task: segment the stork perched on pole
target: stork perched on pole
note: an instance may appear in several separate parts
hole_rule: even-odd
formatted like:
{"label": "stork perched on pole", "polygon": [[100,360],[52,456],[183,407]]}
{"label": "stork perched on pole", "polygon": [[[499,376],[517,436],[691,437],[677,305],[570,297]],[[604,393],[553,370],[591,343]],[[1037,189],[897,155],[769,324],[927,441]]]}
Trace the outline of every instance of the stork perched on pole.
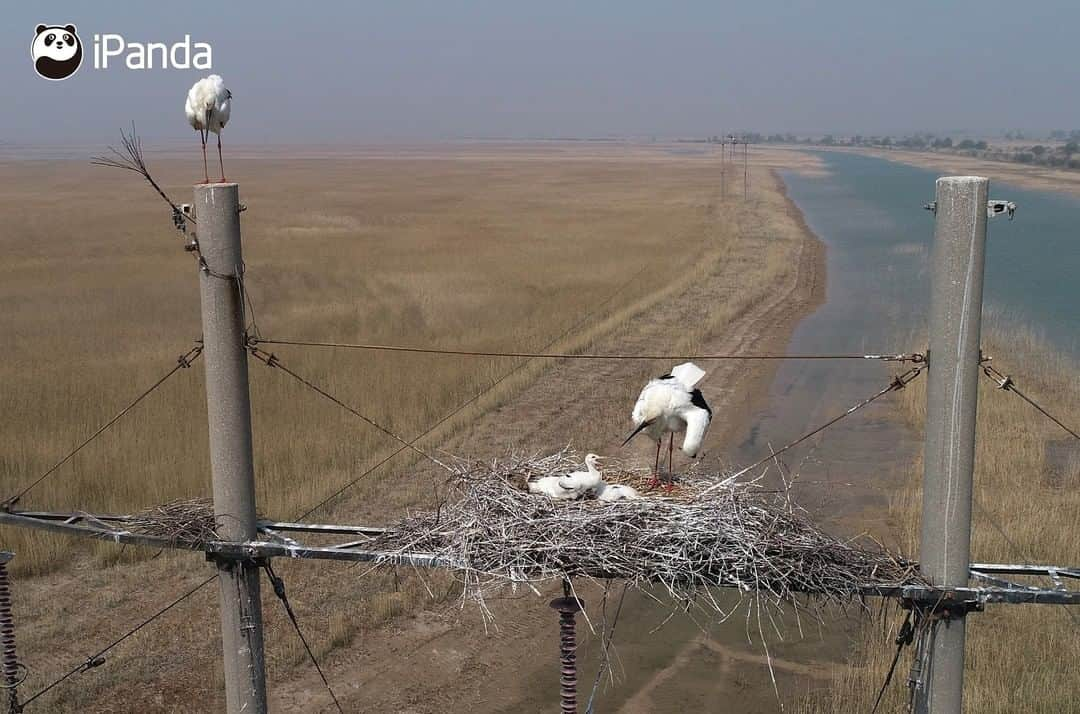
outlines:
{"label": "stork perched on pole", "polygon": [[668,471],[669,477],[672,470],[673,437],[676,432],[685,433],[681,449],[692,458],[698,454],[712,418],[712,411],[696,386],[706,372],[692,363],[688,362],[673,367],[670,373],[649,381],[640,394],[632,412],[632,418],[635,428],[623,443],[624,447],[638,433],[645,432],[657,444],[654,468],[654,485],[659,483],[659,467],[660,449],[664,435],[669,434],[669,450]]}
{"label": "stork perched on pole", "polygon": [[196,82],[189,90],[185,105],[185,112],[188,122],[200,135],[204,164],[204,183],[209,183],[206,155],[206,145],[209,132],[214,132],[217,136],[217,142],[222,184],[226,180],[224,175],[221,148],[221,132],[230,118],[232,93],[225,87],[222,77],[213,74]]}

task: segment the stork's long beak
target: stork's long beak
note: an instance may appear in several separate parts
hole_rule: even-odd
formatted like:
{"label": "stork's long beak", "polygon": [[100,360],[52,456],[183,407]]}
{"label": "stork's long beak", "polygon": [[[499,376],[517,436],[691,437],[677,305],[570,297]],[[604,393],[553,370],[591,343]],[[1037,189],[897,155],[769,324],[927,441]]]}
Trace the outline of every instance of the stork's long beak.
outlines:
{"label": "stork's long beak", "polygon": [[639,433],[650,425],[651,425],[652,421],[646,421],[637,427],[624,441],[621,446],[625,446],[627,444]]}

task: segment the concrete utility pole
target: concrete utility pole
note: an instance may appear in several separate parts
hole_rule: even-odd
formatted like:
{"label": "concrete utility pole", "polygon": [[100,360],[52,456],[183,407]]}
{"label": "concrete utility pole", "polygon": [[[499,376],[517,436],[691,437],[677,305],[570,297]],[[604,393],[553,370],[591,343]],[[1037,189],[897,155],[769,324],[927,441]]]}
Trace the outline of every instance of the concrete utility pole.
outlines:
{"label": "concrete utility pole", "polygon": [[[978,383],[984,260],[987,223],[988,179],[979,177],[942,177],[936,182],[936,226],[931,260],[932,272],[929,355],[920,560],[922,574],[938,587],[966,586],[969,580],[972,489]],[[927,665],[916,690],[916,711],[922,714],[960,714],[962,701],[966,612],[947,612],[934,619],[929,636]]]}
{"label": "concrete utility pole", "polygon": [[[245,542],[257,538],[251,421],[246,348],[244,342],[244,307],[238,277],[243,270],[237,183],[197,185],[194,191],[197,236],[200,253],[200,285],[214,511],[218,535],[224,541]],[[253,560],[217,559],[221,597],[220,603],[227,709],[230,714],[261,714],[267,712],[259,567]]]}

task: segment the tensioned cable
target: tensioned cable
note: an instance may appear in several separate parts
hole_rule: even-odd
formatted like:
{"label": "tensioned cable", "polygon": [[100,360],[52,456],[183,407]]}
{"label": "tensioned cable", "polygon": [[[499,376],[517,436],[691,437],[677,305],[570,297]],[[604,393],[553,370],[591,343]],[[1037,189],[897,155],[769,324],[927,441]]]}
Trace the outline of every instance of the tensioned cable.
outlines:
{"label": "tensioned cable", "polygon": [[194,594],[217,578],[218,574],[214,574],[186,592],[122,635],[86,659],[83,663],[67,672],[44,687],[23,702],[24,707],[76,674],[86,671],[104,664],[103,656],[108,652]]}
{"label": "tensioned cable", "polygon": [[[529,358],[509,370],[490,384],[463,402],[432,424],[410,441],[414,444],[430,434],[446,422],[493,390],[501,383],[525,367],[529,362]],[[624,290],[646,272],[650,266],[645,265],[580,319],[540,349],[545,350],[549,349],[570,335],[585,324],[604,307],[610,303]],[[407,446],[401,446],[353,479],[345,484],[295,519],[300,522],[355,485],[401,453],[406,450]]]}
{"label": "tensioned cable", "polygon": [[302,384],[360,419],[366,423],[402,444],[404,448],[411,448],[417,453],[445,469],[451,469],[436,458],[372,419],[286,366],[274,354],[263,351],[254,346],[249,346],[249,351],[252,356],[265,364],[269,367],[278,369]]}
{"label": "tensioned cable", "polygon": [[204,347],[200,344],[196,344],[193,348],[179,357],[176,365],[142,393],[56,463],[15,495],[3,502],[3,507],[8,508],[15,505],[23,496],[55,472],[89,444],[101,435],[118,421],[177,372],[191,366],[201,353]]}
{"label": "tensioned cable", "polygon": [[490,351],[449,349],[380,344],[323,342],[282,339],[258,339],[254,341],[258,344],[267,344],[346,349],[460,356],[518,358],[540,358],[606,360],[698,360],[702,361],[719,360],[868,360],[922,363],[925,357],[920,353],[874,354],[670,354],[610,354]]}
{"label": "tensioned cable", "polygon": [[883,682],[879,689],[872,709],[870,714],[876,714],[887,690],[894,676],[903,648],[912,643],[917,628],[913,623],[913,613],[909,611],[895,639],[896,650]]}
{"label": "tensioned cable", "polygon": [[731,483],[739,477],[821,432],[845,418],[851,415],[889,393],[902,389],[921,374],[924,368],[920,366],[916,366],[897,376],[886,386],[871,396],[851,406],[847,410],[777,450],[721,481],[704,490],[701,495]]}
{"label": "tensioned cable", "polygon": [[1014,393],[1023,400],[1076,439],[1080,439],[1080,433],[1067,426],[1063,422],[1017,388],[1011,376],[1005,375],[986,362],[983,366],[983,373],[998,385],[1000,389]]}
{"label": "tensioned cable", "polygon": [[287,596],[284,581],[274,571],[269,559],[263,562],[264,569],[272,585],[275,594],[282,603],[287,615],[304,647],[310,660],[316,669],[325,687],[329,693],[338,712],[345,714],[320,664],[302,631],[295,613]]}
{"label": "tensioned cable", "polygon": [[[984,362],[983,367],[983,373],[1001,389],[1005,391],[1010,391],[1014,393],[1064,430],[1076,438],[1080,439],[1079,435],[1031,399],[1017,389],[1011,377],[1002,373],[991,365]],[[982,504],[974,494],[972,499],[975,506],[991,526],[1013,550],[1024,560],[1032,560],[1026,549],[1013,540],[1004,528]],[[1068,606],[1062,606],[1075,625],[1080,621]]]}

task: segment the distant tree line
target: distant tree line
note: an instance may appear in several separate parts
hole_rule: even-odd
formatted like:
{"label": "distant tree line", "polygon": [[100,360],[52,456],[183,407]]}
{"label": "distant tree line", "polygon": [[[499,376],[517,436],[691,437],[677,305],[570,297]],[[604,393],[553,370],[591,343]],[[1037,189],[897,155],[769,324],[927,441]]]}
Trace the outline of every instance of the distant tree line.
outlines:
{"label": "distant tree line", "polygon": [[[775,133],[766,135],[755,132],[742,132],[733,134],[738,141],[755,144],[791,144],[832,147],[860,147],[948,153],[986,159],[1080,170],[1080,129],[1068,130],[1055,130],[1049,133],[1047,142],[1025,145],[1017,144],[1028,139],[1021,130],[1005,131],[1004,138],[1009,144],[996,145],[984,140],[967,138],[956,140],[949,136],[942,136],[924,132],[901,136],[856,135],[838,136],[833,134],[817,135],[798,135],[791,133]],[[713,135],[702,141],[717,143],[730,140],[730,135]]]}

